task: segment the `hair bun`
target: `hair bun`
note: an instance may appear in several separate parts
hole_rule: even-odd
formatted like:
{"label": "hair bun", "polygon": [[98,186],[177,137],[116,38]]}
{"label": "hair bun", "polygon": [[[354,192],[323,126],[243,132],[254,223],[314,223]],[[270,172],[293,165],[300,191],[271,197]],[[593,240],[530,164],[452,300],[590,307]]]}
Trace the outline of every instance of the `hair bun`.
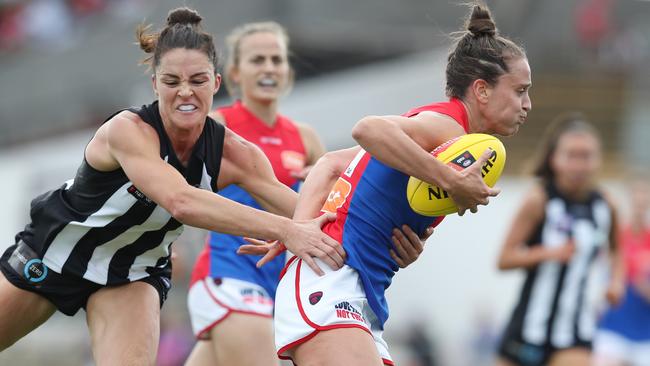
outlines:
{"label": "hair bun", "polygon": [[170,11],[167,18],[167,25],[171,27],[175,24],[182,24],[197,25],[201,22],[202,18],[196,11],[186,7],[180,7],[182,8],[177,8]]}
{"label": "hair bun", "polygon": [[467,23],[467,29],[472,35],[476,37],[485,36],[495,36],[497,31],[496,26],[494,22],[488,9],[480,5],[475,5],[472,10],[472,12]]}

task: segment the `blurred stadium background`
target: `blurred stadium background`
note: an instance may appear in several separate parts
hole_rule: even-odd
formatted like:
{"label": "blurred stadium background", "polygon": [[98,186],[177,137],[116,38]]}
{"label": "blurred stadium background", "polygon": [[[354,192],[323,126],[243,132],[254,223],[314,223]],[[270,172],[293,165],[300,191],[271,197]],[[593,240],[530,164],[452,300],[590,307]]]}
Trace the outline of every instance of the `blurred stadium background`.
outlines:
{"label": "blurred stadium background", "polygon": [[[0,202],[0,250],[13,244],[13,235],[27,223],[30,198],[73,177],[84,146],[97,126],[116,109],[150,102],[153,98],[148,71],[136,64],[143,55],[133,43],[135,25],[144,20],[160,27],[169,9],[182,5],[196,8],[204,17],[204,27],[217,36],[218,47],[223,49],[223,36],[233,27],[247,21],[271,19],[286,25],[291,36],[292,62],[297,71],[297,83],[281,105],[281,112],[297,120],[313,124],[330,150],[353,145],[349,129],[365,114],[400,114],[414,106],[443,100],[445,55],[451,43],[447,34],[460,28],[467,10],[456,1],[422,0],[220,0],[157,1],[135,0],[0,0]],[[532,112],[518,136],[504,140],[509,154],[501,195],[476,215],[460,218],[452,217],[434,233],[418,263],[400,273],[389,291],[391,314],[386,335],[398,365],[490,365],[494,347],[521,283],[521,273],[497,273],[495,262],[498,250],[513,212],[531,181],[521,173],[548,121],[560,112],[580,109],[597,125],[604,139],[606,160],[602,184],[620,200],[625,218],[625,171],[650,169],[650,71],[650,1],[636,0],[488,0],[500,31],[525,45],[533,72]],[[84,316],[82,312],[72,319],[60,315],[0,355],[0,364],[92,365]],[[188,230],[175,246],[180,256],[175,265],[174,288],[164,309],[159,365],[180,365],[192,344],[184,298],[194,257],[203,244],[202,231]],[[602,307],[599,284],[607,275],[599,270],[592,282],[595,311]],[[224,90],[217,95],[216,106],[230,103]],[[432,361],[421,361],[428,351]]]}

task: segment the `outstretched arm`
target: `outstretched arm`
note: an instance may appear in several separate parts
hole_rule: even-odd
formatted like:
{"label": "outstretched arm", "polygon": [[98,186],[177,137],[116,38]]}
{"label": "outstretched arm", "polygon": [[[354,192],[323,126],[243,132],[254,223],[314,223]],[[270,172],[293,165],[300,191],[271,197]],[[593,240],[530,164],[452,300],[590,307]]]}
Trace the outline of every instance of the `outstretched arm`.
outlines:
{"label": "outstretched arm", "polygon": [[[286,218],[245,206],[210,192],[190,186],[181,174],[159,157],[159,141],[155,130],[131,112],[123,112],[101,127],[86,149],[86,157],[94,168],[107,171],[121,167],[134,185],[148,197],[172,214],[179,222],[201,228],[241,236],[248,236],[283,241],[288,247],[309,248],[318,248],[322,253],[326,253],[324,260],[334,268],[339,268],[344,261],[339,255],[339,262],[334,262],[329,259],[337,254],[339,244],[320,230],[327,218],[317,220],[296,222]],[[263,177],[270,168],[265,157],[256,160],[248,167],[259,168]],[[274,198],[269,196],[278,192],[271,190],[267,192],[254,192],[264,200],[275,202]],[[283,203],[275,203],[288,214],[292,209],[293,203],[283,204],[292,208],[281,208]],[[220,178],[229,179],[227,171],[221,171]],[[251,187],[251,181],[240,181],[242,186]],[[301,256],[307,255],[304,250],[298,250],[294,253]],[[316,273],[321,273],[319,268],[315,268]],[[295,198],[295,193],[291,193],[291,197]],[[261,185],[268,187],[268,182]],[[233,181],[238,180],[230,176]]]}
{"label": "outstretched arm", "polygon": [[[236,235],[253,235],[270,239],[279,239],[285,237],[291,226],[291,220],[245,206],[224,198],[211,192],[190,186],[179,172],[159,157],[159,140],[156,131],[133,113],[125,111],[116,116],[101,127],[86,148],[86,157],[93,167],[100,170],[112,170],[121,167],[134,185],[144,194],[166,210],[180,222],[193,226]],[[262,225],[267,220],[275,225]]]}

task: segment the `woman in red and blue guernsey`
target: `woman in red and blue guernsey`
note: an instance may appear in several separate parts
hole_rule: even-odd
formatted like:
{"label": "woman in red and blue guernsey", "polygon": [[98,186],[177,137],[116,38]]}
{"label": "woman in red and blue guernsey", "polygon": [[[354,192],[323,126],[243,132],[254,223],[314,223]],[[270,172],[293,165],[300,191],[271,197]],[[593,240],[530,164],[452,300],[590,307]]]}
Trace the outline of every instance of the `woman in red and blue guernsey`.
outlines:
{"label": "woman in red and blue guernsey", "polygon": [[[274,321],[276,346],[279,357],[292,359],[297,365],[393,365],[386,343],[382,339],[384,324],[388,317],[388,306],[384,295],[398,267],[390,255],[392,228],[407,225],[419,232],[437,224],[443,219],[422,216],[412,211],[406,199],[405,190],[410,175],[442,187],[455,200],[462,214],[466,208],[476,212],[476,206],[466,206],[456,195],[454,186],[480,179],[480,169],[491,154],[490,150],[475,158],[476,163],[460,172],[441,164],[429,152],[447,140],[468,133],[485,133],[509,136],[515,134],[532,106],[527,92],[531,84],[530,69],[523,48],[498,34],[486,6],[474,5],[467,24],[467,30],[449,56],[446,91],[451,101],[416,108],[401,116],[364,117],[354,128],[352,135],[361,146],[326,154],[314,167],[302,187],[294,217],[315,217],[321,212],[336,212],[336,220],[325,225],[323,230],[342,244],[347,254],[346,264],[335,272],[316,259],[325,273],[320,277],[300,259],[291,259],[277,288]],[[495,196],[499,191],[485,186],[485,205],[489,196]],[[264,261],[277,253],[278,246],[269,245],[264,248],[270,251]],[[261,247],[247,246],[241,250],[248,252]]]}
{"label": "woman in red and blue guernsey", "polygon": [[[186,365],[224,365],[232,366],[269,365],[279,362],[273,344],[272,318],[275,293],[280,273],[285,263],[285,256],[279,256],[259,269],[254,263],[260,258],[236,255],[236,249],[245,242],[241,237],[213,232],[196,263],[188,296],[188,306],[194,333],[199,340]],[[211,116],[245,139],[257,145],[269,159],[278,180],[296,191],[309,170],[326,151],[312,127],[297,123],[278,113],[278,100],[290,87],[293,76],[288,60],[288,37],[281,25],[273,22],[245,24],[233,30],[227,39],[229,54],[226,69],[226,81],[230,93],[240,98],[232,105],[218,109]],[[403,235],[397,232],[400,248],[408,251],[399,259],[406,265],[415,260],[421,251],[422,244],[417,236],[406,227]],[[241,187],[233,185],[219,192],[223,196],[251,207],[260,208],[259,203]],[[252,350],[247,342],[254,338],[257,346]]]}

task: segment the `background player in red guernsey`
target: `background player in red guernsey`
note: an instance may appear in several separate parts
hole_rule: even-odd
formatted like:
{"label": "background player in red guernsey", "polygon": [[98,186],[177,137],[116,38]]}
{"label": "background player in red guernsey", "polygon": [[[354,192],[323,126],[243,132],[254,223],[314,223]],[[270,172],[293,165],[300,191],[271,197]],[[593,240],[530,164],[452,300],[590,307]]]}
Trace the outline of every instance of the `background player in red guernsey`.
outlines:
{"label": "background player in red guernsey", "polygon": [[[409,175],[448,189],[452,181],[457,183],[480,178],[479,170],[490,155],[489,150],[476,159],[476,163],[460,173],[439,163],[429,152],[447,140],[468,133],[485,133],[509,136],[515,134],[531,108],[528,90],[531,84],[530,69],[523,49],[509,40],[498,35],[486,6],[474,5],[464,33],[448,57],[446,93],[452,100],[415,109],[401,116],[367,117],[358,122],[351,134],[361,146],[326,154],[316,165],[306,180],[293,217],[315,217],[320,211],[336,211],[337,220],[324,226],[324,231],[341,242],[347,254],[346,265],[336,272],[324,267],[325,276],[318,276],[300,260],[291,260],[278,286],[274,319],[276,346],[279,356],[292,358],[297,365],[366,365],[393,364],[382,335],[384,323],[388,317],[388,308],[384,294],[398,268],[389,254],[392,228],[407,225],[420,232],[440,222],[441,218],[424,217],[414,212],[408,204],[405,193]],[[262,247],[246,246],[241,251],[246,253],[270,250],[263,262],[275,254],[279,247],[267,245]],[[492,197],[499,192],[484,186]]]}
{"label": "background player in red guernsey", "polygon": [[[206,247],[197,260],[188,297],[188,306],[194,332],[199,340],[187,362],[187,366],[210,365],[270,365],[278,361],[273,343],[272,318],[275,294],[280,272],[285,264],[284,256],[279,256],[259,269],[255,264],[259,258],[237,255],[236,250],[244,241],[241,237],[211,232]],[[287,186],[297,191],[299,184],[316,161],[324,154],[325,150],[314,130],[308,126],[297,123],[278,113],[279,100],[290,87],[294,75],[288,61],[288,37],[281,25],[273,22],[246,23],[233,30],[227,38],[228,58],[225,70],[228,89],[231,95],[239,99],[233,104],[215,111],[210,115],[241,137],[259,146],[270,161],[277,179]],[[233,185],[220,191],[221,195],[237,202],[260,209],[260,205],[254,198],[240,187]],[[419,239],[408,227],[405,231],[414,243],[406,245],[406,249],[414,249],[421,244]],[[409,263],[419,256],[418,250],[411,250],[412,256],[404,255],[402,259]],[[249,339],[255,339],[255,350],[249,347]]]}

